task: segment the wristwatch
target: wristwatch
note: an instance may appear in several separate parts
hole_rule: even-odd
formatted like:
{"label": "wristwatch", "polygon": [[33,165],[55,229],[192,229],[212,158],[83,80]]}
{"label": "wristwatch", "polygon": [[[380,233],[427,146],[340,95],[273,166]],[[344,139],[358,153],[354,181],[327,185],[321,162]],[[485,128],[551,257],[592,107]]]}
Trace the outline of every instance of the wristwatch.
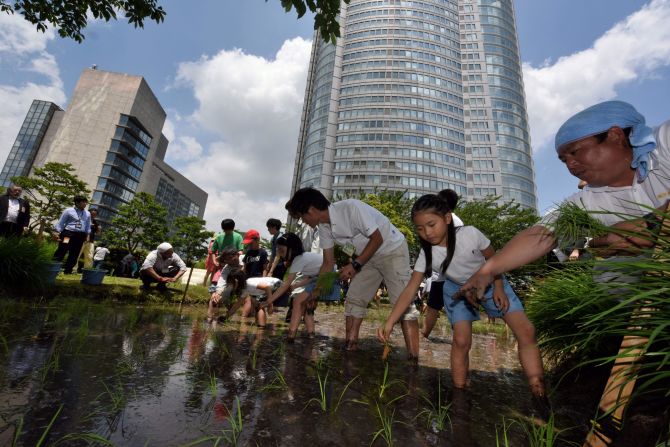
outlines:
{"label": "wristwatch", "polygon": [[354,260],[352,261],[351,262],[351,266],[353,267],[356,272],[360,272],[363,266],[362,264],[355,260]]}

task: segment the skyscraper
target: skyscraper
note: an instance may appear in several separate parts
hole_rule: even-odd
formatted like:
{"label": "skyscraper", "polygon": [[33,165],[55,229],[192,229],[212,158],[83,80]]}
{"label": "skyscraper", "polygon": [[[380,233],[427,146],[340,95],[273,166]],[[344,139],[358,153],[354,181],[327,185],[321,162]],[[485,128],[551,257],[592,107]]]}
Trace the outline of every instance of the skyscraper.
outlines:
{"label": "skyscraper", "polygon": [[76,175],[85,182],[92,193],[91,203],[99,208],[98,219],[107,224],[121,205],[129,202],[138,192],[146,192],[155,196],[156,200],[168,210],[168,220],[181,216],[203,216],[208,194],[163,161],[169,142],[162,133],[166,113],[143,77],[92,69],[83,70],[66,111],[51,102],[34,100],[0,175],[0,184],[7,187],[12,177],[28,175],[33,168],[42,166],[48,162],[71,163]]}
{"label": "skyscraper", "polygon": [[450,188],[469,199],[495,195],[507,200],[513,199],[527,207],[536,208],[534,176],[519,53],[512,0],[352,0],[348,5],[343,3],[340,19],[341,35],[336,45],[326,44],[316,35],[314,39],[291,191],[313,185],[329,196],[344,196],[362,190],[407,190],[411,197]]}

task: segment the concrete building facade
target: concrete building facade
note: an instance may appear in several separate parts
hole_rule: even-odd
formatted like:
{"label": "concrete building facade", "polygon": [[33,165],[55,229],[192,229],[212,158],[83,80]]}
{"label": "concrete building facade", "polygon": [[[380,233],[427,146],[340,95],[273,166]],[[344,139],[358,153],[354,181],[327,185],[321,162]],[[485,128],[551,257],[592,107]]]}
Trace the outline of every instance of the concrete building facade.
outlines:
{"label": "concrete building facade", "polygon": [[340,19],[342,37],[335,44],[325,44],[318,35],[314,39],[291,192],[301,187],[315,186],[331,197],[342,197],[362,191],[387,190],[407,191],[412,197],[450,187],[467,199],[496,195],[535,209],[536,197],[533,166],[512,0],[352,0],[348,5],[343,3]]}
{"label": "concrete building facade", "polygon": [[167,115],[143,77],[92,69],[84,70],[77,84],[67,109],[63,110],[52,104],[49,109],[52,115],[41,140],[35,142],[33,161],[27,171],[26,164],[20,173],[8,163],[17,159],[16,142],[3,169],[3,180],[6,185],[12,176],[25,175],[31,169],[49,162],[69,163],[74,166],[76,175],[85,182],[93,193],[91,203],[99,207],[99,220],[109,222],[120,206],[130,201],[138,192],[146,192],[155,196],[158,202],[167,207],[169,219],[184,215],[203,217],[208,194],[163,161],[169,142],[161,132]]}

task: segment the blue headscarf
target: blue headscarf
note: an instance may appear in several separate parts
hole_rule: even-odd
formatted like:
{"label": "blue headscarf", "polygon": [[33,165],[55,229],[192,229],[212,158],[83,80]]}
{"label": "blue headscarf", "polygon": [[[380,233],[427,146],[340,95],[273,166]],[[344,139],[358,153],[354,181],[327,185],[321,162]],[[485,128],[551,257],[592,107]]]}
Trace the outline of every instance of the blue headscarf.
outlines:
{"label": "blue headscarf", "polygon": [[607,101],[592,106],[574,115],[563,124],[558,131],[555,138],[555,147],[557,151],[564,145],[604,132],[615,126],[625,129],[631,128],[629,138],[633,151],[631,167],[637,170],[638,182],[642,182],[648,175],[648,169],[649,153],[655,149],[656,141],[653,129],[645,125],[645,118],[630,104],[620,101]]}

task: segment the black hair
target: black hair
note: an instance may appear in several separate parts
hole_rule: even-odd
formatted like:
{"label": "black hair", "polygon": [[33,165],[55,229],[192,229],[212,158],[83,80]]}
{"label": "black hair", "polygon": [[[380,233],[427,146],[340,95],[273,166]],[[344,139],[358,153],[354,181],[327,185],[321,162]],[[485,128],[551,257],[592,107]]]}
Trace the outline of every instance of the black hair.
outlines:
{"label": "black hair", "polygon": [[266,227],[274,228],[278,230],[280,230],[282,225],[281,221],[279,219],[273,218],[269,218],[266,223]]}
{"label": "black hair", "polygon": [[444,189],[439,192],[438,195],[441,198],[446,201],[451,211],[455,210],[459,200],[459,196],[454,190],[450,189]]}
{"label": "black hair", "polygon": [[246,285],[246,276],[242,269],[238,268],[231,270],[227,277],[226,282],[227,285],[231,285],[232,287],[231,295],[237,296],[239,297],[243,291]]}
{"label": "black hair", "polygon": [[304,248],[301,240],[296,234],[292,233],[285,233],[276,240],[277,245],[287,246],[287,254],[284,260],[286,265],[289,266],[296,257],[302,255],[304,252]]}
{"label": "black hair", "polygon": [[75,205],[76,204],[82,202],[88,202],[88,200],[86,197],[79,195],[76,196],[75,195],[73,200]]}
{"label": "black hair", "polygon": [[235,224],[234,220],[230,219],[225,219],[221,221],[221,226],[222,230],[234,230],[235,226]]}
{"label": "black hair", "polygon": [[327,209],[331,202],[319,191],[311,187],[307,187],[299,189],[295,192],[291,199],[287,202],[285,207],[291,216],[295,218],[300,216],[308,212],[309,208],[313,206],[316,209],[322,211]]}
{"label": "black hair", "polygon": [[229,247],[228,247],[219,252],[218,259],[220,263],[224,263],[224,258],[230,256],[237,255],[237,251],[235,248]]}
{"label": "black hair", "polygon": [[[596,140],[599,145],[600,144],[604,142],[607,138],[608,132],[609,134],[609,129],[605,131],[595,135],[592,136],[597,139]],[[630,127],[622,129],[626,137],[628,144],[632,146],[630,143],[629,137],[633,127]]]}
{"label": "black hair", "polygon": [[[417,213],[428,212],[439,215],[445,215],[452,211],[448,202],[438,195],[432,194],[427,194],[416,200],[412,207],[411,214],[412,220]],[[452,219],[449,223],[447,229],[447,256],[441,266],[441,273],[444,274],[453,258],[456,240],[456,230]],[[420,245],[425,255],[426,265],[425,277],[430,277],[432,274],[432,244],[419,237]]]}

